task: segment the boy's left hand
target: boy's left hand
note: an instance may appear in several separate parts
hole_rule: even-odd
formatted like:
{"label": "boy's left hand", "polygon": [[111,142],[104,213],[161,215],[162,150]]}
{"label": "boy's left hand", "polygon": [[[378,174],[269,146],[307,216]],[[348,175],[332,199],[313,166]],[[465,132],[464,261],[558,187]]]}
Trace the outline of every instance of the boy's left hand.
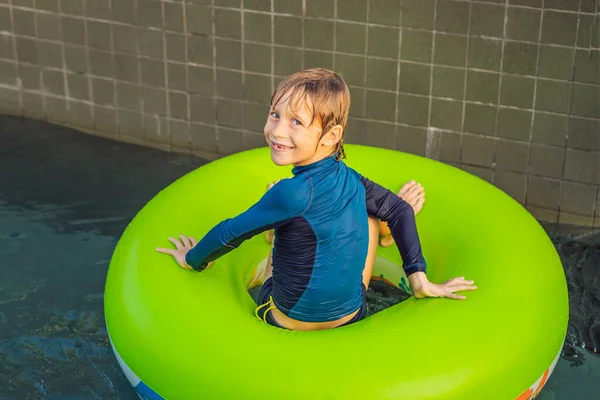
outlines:
{"label": "boy's left hand", "polygon": [[465,296],[456,294],[455,292],[469,290],[477,290],[473,280],[467,280],[463,277],[459,277],[451,279],[441,284],[436,284],[429,281],[424,272],[416,272],[408,277],[410,283],[412,288],[413,294],[416,298],[433,297],[445,297],[453,299],[464,300]]}
{"label": "boy's left hand", "polygon": [[[191,266],[187,264],[185,257],[188,251],[192,249],[197,243],[196,239],[192,237],[187,237],[184,235],[180,235],[181,242],[175,238],[169,237],[169,241],[175,245],[176,249],[162,248],[156,248],[156,251],[163,253],[172,255],[181,267],[187,270],[194,270]],[[207,268],[213,263],[211,262],[207,264]]]}

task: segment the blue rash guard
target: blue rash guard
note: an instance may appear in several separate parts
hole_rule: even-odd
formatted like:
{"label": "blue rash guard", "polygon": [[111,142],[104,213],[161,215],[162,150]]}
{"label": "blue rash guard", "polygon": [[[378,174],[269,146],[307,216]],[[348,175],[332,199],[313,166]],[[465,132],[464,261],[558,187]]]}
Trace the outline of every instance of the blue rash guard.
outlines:
{"label": "blue rash guard", "polygon": [[412,207],[392,192],[363,177],[333,156],[308,165],[293,167],[293,178],[282,180],[273,187],[253,206],[238,216],[221,222],[209,231],[197,245],[186,254],[186,262],[196,270],[204,268],[208,263],[237,247],[244,241],[259,233],[275,228],[275,238],[272,258],[273,272],[273,301],[277,308],[290,318],[308,322],[320,322],[337,320],[359,309],[362,303],[362,275],[368,250],[368,215],[387,222],[400,252],[407,275],[427,270],[419,240]]}

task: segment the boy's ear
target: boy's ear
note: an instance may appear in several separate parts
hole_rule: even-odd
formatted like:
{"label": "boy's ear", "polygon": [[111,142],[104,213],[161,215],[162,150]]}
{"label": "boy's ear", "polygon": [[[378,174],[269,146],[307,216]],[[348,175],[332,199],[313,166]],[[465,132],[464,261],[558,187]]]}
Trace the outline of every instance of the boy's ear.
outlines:
{"label": "boy's ear", "polygon": [[331,146],[335,146],[341,139],[343,135],[343,127],[340,125],[336,125],[330,129],[324,136],[322,140],[322,145]]}

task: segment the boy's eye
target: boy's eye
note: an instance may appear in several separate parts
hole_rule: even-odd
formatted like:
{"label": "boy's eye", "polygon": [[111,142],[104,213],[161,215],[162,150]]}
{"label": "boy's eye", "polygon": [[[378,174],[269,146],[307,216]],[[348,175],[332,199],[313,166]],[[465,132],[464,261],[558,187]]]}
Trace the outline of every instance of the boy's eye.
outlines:
{"label": "boy's eye", "polygon": [[279,116],[276,112],[272,112],[270,113],[271,117],[276,118],[276,119],[280,117]]}
{"label": "boy's eye", "polygon": [[297,126],[302,126],[302,124],[299,120],[295,119],[294,120],[293,118],[292,123]]}

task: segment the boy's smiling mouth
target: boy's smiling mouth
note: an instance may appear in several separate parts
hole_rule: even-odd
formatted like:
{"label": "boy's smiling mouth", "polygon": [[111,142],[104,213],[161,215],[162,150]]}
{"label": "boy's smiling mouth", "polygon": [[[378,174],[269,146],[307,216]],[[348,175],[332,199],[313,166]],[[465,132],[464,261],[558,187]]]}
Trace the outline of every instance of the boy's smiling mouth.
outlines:
{"label": "boy's smiling mouth", "polygon": [[272,149],[276,151],[281,152],[293,149],[293,147],[282,145],[277,143],[273,141],[270,141],[271,147]]}

